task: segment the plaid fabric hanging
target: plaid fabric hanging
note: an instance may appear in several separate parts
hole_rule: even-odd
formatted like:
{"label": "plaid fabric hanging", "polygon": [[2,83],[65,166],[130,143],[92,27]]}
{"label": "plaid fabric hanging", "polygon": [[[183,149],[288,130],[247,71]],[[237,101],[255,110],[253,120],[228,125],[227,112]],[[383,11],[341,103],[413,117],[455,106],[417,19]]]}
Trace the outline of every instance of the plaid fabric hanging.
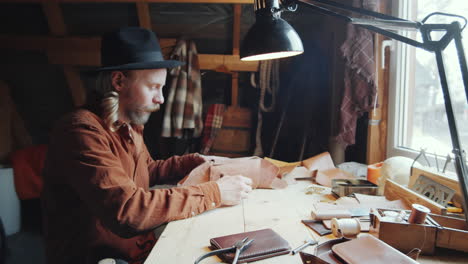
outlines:
{"label": "plaid fabric hanging", "polygon": [[200,137],[203,128],[202,117],[202,94],[200,70],[196,47],[194,41],[179,40],[171,56],[171,59],[187,62],[185,65],[172,69],[169,74],[171,79],[169,86],[169,90],[166,103],[166,108],[164,116],[161,137],[167,137],[182,138],[187,131],[193,132],[191,137]]}
{"label": "plaid fabric hanging", "polygon": [[[375,66],[373,33],[366,29],[349,24],[347,28],[347,38],[341,47],[341,51],[345,60],[345,72],[343,98],[341,103],[338,128],[337,141],[346,147],[355,143],[356,125],[358,117],[364,113],[372,109],[375,104],[377,93],[375,81],[375,76],[376,66]],[[377,11],[379,0],[353,0],[353,6],[360,7],[373,11]]]}
{"label": "plaid fabric hanging", "polygon": [[205,125],[203,133],[201,152],[203,154],[208,154],[213,144],[215,138],[222,126],[223,119],[223,115],[225,110],[225,104],[212,104],[209,109],[205,121]]}

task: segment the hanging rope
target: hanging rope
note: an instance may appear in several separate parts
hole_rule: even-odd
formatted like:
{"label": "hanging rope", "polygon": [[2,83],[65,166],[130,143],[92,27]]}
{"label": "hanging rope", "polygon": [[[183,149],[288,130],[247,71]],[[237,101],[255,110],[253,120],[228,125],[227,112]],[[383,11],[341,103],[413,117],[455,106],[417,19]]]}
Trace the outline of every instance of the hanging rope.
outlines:
{"label": "hanging rope", "polygon": [[[259,84],[260,92],[259,105],[257,115],[258,118],[256,134],[256,146],[254,152],[254,156],[263,156],[263,151],[261,141],[261,133],[262,129],[263,117],[262,119],[263,112],[273,112],[276,102],[276,95],[279,85],[279,60],[269,60],[267,61],[261,61],[259,73],[260,77]],[[271,102],[269,106],[265,106],[265,97],[267,92],[270,94]],[[252,72],[251,79],[251,83],[253,87],[258,87],[255,81],[254,75]]]}
{"label": "hanging rope", "polygon": [[[264,112],[273,112],[276,102],[276,92],[278,88],[279,84],[279,60],[269,60],[260,62],[260,90],[259,108]],[[270,94],[271,102],[270,106],[265,106],[265,96],[267,91]]]}

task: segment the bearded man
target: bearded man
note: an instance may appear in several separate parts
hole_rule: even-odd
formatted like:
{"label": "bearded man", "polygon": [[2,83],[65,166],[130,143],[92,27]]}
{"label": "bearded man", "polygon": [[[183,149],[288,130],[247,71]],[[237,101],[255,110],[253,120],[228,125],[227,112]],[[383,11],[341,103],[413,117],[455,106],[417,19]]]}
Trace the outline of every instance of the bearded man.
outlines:
{"label": "bearded man", "polygon": [[215,182],[208,182],[194,186],[165,189],[149,189],[152,185],[176,183],[193,169],[205,161],[203,157],[197,154],[171,157],[167,160],[153,160],[143,141],[143,127],[152,112],[157,111],[164,102],[163,92],[168,68],[182,66],[180,61],[164,60],[158,41],[154,33],[143,28],[127,27],[103,36],[101,47],[101,59],[103,67],[97,69],[96,88],[88,98],[86,106],[76,110],[59,121],[52,134],[44,170],[44,187],[42,197],[47,263],[54,264],[74,263],[81,264],[96,264],[99,260],[111,257],[134,263],[143,263],[156,241],[153,230],[161,224],[190,217],[221,206],[238,204],[251,190],[251,179],[238,175],[224,177]]}

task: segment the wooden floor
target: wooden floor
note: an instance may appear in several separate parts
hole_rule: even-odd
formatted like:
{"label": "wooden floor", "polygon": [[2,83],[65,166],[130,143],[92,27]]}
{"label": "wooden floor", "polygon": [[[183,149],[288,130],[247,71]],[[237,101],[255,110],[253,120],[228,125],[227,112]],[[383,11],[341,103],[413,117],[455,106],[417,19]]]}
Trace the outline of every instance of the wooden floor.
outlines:
{"label": "wooden floor", "polygon": [[[209,251],[209,239],[215,237],[267,228],[271,228],[289,242],[292,248],[299,246],[306,238],[312,238],[321,242],[334,238],[332,235],[321,237],[309,229],[300,222],[301,219],[310,219],[310,212],[313,204],[319,201],[328,201],[333,199],[328,190],[323,194],[317,194],[309,195],[305,194],[305,189],[310,183],[302,181],[281,190],[266,190],[262,189],[254,190],[242,204],[231,207],[219,208],[188,219],[172,222],[167,226],[147,260],[145,264],[176,263],[193,263],[197,257]],[[419,261],[423,263],[468,263],[468,253],[452,251],[444,251],[444,255],[435,257],[422,257]],[[254,263],[283,263],[302,263],[298,255],[284,255],[256,262]],[[202,263],[220,263],[220,259],[216,257],[211,257],[202,261]],[[313,253],[313,246],[303,251]]]}

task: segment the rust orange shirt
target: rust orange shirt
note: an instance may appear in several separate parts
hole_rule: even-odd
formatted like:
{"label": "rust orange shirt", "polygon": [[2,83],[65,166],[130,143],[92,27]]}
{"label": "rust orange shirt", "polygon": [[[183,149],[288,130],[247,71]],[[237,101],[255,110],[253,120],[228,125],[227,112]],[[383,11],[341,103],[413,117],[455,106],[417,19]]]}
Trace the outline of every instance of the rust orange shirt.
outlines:
{"label": "rust orange shirt", "polygon": [[143,142],[142,127],[133,129],[129,126],[123,125],[116,133],[106,129],[102,119],[90,111],[81,108],[61,120],[53,131],[44,170],[44,189],[42,195],[47,256],[49,264],[80,263],[96,264],[102,258],[119,258],[135,263],[143,262],[156,242],[152,229],[166,222],[190,217],[220,206],[221,201],[219,189],[215,181],[193,186],[150,190],[149,187],[156,184],[175,183],[204,161],[196,154],[176,156],[164,161],[151,158]]}

